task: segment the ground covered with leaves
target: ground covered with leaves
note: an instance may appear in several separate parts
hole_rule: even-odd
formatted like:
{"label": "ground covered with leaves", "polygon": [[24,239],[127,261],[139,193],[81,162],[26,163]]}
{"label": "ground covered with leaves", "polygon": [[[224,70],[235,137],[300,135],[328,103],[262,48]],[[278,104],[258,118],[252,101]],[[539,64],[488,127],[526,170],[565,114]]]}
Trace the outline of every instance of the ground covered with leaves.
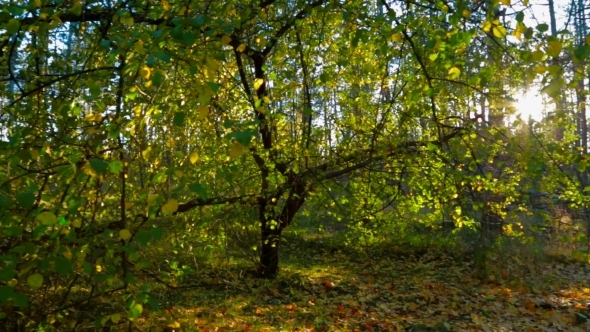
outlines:
{"label": "ground covered with leaves", "polygon": [[556,257],[533,258],[515,253],[507,255],[495,252],[487,254],[483,263],[471,253],[460,254],[443,252],[435,248],[410,254],[407,250],[402,252],[393,248],[367,253],[341,251],[332,249],[300,250],[298,243],[287,243],[283,249],[291,254],[284,258],[282,273],[277,280],[262,280],[253,278],[252,273],[234,266],[206,273],[207,277],[187,278],[173,288],[155,286],[154,291],[162,305],[162,310],[144,312],[143,318],[133,323],[139,329],[153,331],[417,331],[590,331],[590,268],[589,264]]}

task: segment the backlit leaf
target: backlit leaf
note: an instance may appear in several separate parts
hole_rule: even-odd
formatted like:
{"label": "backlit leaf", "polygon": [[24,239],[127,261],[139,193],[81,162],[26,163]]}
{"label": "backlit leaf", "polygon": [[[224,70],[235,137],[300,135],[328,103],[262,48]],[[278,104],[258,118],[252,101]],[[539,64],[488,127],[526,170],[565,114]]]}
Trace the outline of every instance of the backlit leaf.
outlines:
{"label": "backlit leaf", "polygon": [[179,205],[178,201],[174,200],[171,200],[162,206],[162,211],[164,215],[171,215],[177,211],[179,206]]}
{"label": "backlit leaf", "polygon": [[459,68],[455,67],[453,67],[448,71],[448,75],[450,79],[457,79],[460,75],[461,72]]}
{"label": "backlit leaf", "polygon": [[197,111],[198,119],[202,121],[203,120],[207,119],[207,118],[209,115],[209,107],[204,105],[201,105],[197,107]]}
{"label": "backlit leaf", "polygon": [[192,152],[194,153],[191,153],[189,157],[189,161],[193,164],[195,164],[199,159],[199,154],[196,152]]}
{"label": "backlit leaf", "polygon": [[120,239],[125,241],[130,239],[132,235],[131,236],[131,232],[127,229],[121,229],[119,232],[119,237]]}
{"label": "backlit leaf", "polygon": [[49,212],[45,211],[47,212],[43,212],[37,216],[37,220],[39,220],[43,225],[50,226],[55,224],[56,222],[57,224],[57,219],[55,215],[53,213]]}
{"label": "backlit leaf", "polygon": [[498,25],[499,26],[494,26],[492,30],[495,37],[500,38],[504,38],[506,35],[506,29],[504,26]]}
{"label": "backlit leaf", "polygon": [[231,37],[230,37],[226,35],[224,35],[221,39],[221,41],[224,45],[228,45],[232,41]]}
{"label": "backlit leaf", "polygon": [[259,78],[255,80],[254,85],[254,89],[257,90],[261,87],[264,82],[264,80],[260,78]]}
{"label": "backlit leaf", "polygon": [[43,284],[44,279],[42,275],[38,273],[37,273],[30,275],[27,279],[27,283],[31,288],[36,289],[40,288]]}
{"label": "backlit leaf", "polygon": [[230,147],[229,155],[234,158],[240,157],[244,152],[244,148],[243,147],[240,143],[236,141],[231,144]]}

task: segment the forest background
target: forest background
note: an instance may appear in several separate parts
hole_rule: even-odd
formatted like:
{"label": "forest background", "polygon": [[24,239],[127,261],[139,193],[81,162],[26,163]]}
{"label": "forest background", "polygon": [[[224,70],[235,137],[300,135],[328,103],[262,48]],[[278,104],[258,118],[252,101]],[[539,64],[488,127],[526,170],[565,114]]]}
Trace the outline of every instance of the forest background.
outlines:
{"label": "forest background", "polygon": [[302,330],[395,330],[430,331],[516,329],[587,330],[589,304],[589,202],[587,104],[590,37],[587,27],[588,2],[583,0],[535,2],[503,0],[447,1],[347,0],[112,0],[4,0],[0,4],[0,318],[8,330]]}

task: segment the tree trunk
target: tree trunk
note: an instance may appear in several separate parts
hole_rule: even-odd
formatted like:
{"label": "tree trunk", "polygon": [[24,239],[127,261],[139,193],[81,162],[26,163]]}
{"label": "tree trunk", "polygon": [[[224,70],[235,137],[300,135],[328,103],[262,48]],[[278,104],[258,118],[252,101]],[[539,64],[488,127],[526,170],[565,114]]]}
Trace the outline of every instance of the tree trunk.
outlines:
{"label": "tree trunk", "polygon": [[265,225],[261,226],[262,244],[260,255],[260,264],[258,268],[258,273],[261,278],[272,279],[276,278],[278,276],[279,268],[279,248],[281,232],[277,229],[270,229]]}

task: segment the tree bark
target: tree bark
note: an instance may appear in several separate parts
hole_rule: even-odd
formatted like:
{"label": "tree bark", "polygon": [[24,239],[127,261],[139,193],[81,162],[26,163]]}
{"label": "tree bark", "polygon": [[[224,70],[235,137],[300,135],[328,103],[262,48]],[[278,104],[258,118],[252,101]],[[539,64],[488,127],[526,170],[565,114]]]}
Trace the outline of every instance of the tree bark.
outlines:
{"label": "tree bark", "polygon": [[258,270],[258,273],[261,278],[272,279],[276,278],[278,276],[279,268],[279,251],[280,237],[282,232],[278,229],[271,229],[266,225],[261,226],[262,243],[260,255],[260,262]]}

